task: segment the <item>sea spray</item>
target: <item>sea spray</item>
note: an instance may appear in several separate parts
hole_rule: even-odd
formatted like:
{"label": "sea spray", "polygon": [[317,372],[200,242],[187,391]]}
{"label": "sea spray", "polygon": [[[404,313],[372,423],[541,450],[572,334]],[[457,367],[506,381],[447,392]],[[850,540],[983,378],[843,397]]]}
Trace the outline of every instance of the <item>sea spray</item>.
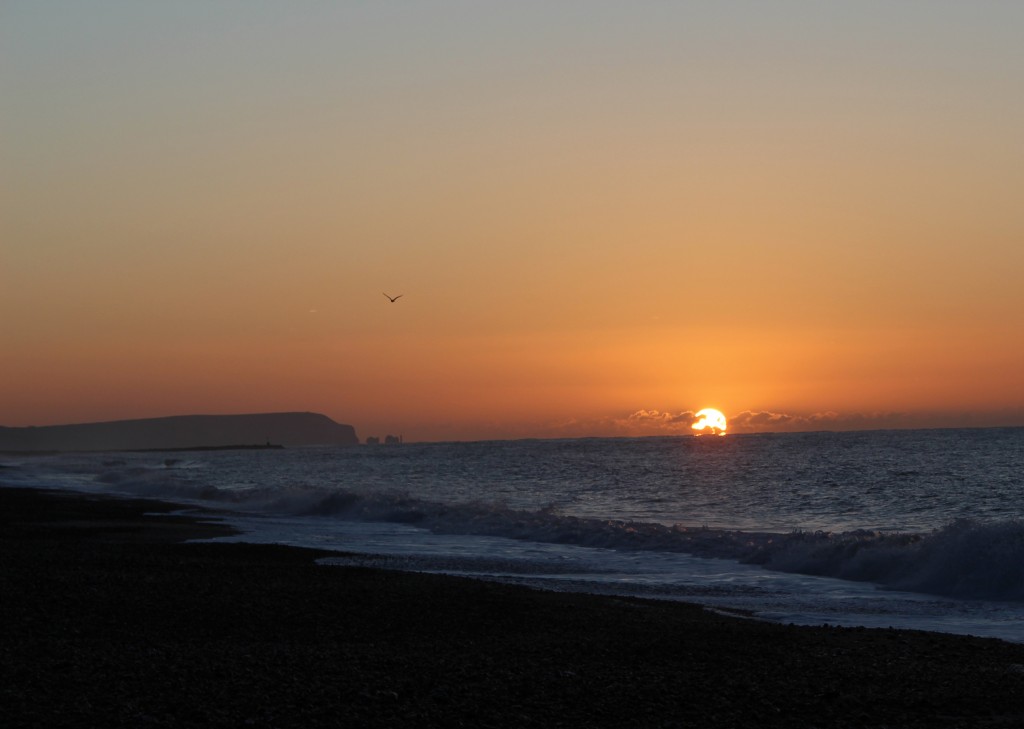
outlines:
{"label": "sea spray", "polygon": [[[740,607],[782,620],[915,626],[1007,636],[1024,636],[1024,480],[1024,429],[727,436],[710,446],[685,438],[601,439],[403,445],[395,448],[304,448],[264,451],[176,454],[172,463],[162,454],[122,453],[3,457],[0,485],[64,488],[96,493],[163,498],[221,510],[248,530],[241,538],[398,556],[414,565],[417,555],[429,555],[433,565],[465,566],[470,571],[504,568],[528,581],[532,572],[562,589],[621,590]],[[562,566],[575,561],[578,574],[562,574]],[[535,556],[558,554],[553,565]]]}
{"label": "sea spray", "polygon": [[969,519],[959,519],[927,534],[889,534],[861,531],[838,534],[795,534],[779,540],[777,545],[749,560],[775,570],[853,580],[875,582],[888,588],[959,597],[1007,600],[1024,600],[1024,523],[1016,519],[982,523]]}

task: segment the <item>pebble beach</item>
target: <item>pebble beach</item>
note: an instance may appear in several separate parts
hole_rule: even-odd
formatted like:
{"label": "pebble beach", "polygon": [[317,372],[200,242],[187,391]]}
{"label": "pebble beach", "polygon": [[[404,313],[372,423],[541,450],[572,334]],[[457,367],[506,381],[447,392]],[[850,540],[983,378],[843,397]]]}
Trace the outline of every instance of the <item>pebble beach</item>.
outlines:
{"label": "pebble beach", "polygon": [[716,613],[684,603],[541,591],[453,577],[316,564],[330,553],[282,546],[188,541],[227,534],[214,515],[192,513],[172,503],[4,487],[0,492],[0,710],[6,727],[394,727],[1011,727],[1024,725],[1024,645],[991,639],[883,629],[789,626]]}

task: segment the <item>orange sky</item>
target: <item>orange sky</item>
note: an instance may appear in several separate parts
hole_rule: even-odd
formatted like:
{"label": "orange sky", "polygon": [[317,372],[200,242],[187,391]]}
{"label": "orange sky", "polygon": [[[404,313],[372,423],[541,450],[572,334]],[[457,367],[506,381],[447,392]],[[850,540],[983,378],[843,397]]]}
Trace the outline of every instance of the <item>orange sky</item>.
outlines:
{"label": "orange sky", "polygon": [[733,418],[733,430],[1024,424],[1024,142],[1024,58],[1019,43],[1024,7],[1001,2],[813,3],[605,3],[251,3],[13,2],[0,13],[0,425],[34,425],[175,414],[314,410],[355,426],[360,436],[400,433],[410,440],[686,432],[689,412],[713,405]]}

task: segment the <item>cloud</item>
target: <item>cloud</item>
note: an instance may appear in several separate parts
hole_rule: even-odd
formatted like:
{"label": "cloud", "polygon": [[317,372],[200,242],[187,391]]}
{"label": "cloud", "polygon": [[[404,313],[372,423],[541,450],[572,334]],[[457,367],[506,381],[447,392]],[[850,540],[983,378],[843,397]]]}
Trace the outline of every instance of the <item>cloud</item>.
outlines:
{"label": "cloud", "polygon": [[[956,414],[920,414],[879,411],[843,413],[832,411],[801,413],[747,410],[727,416],[729,433],[803,432],[946,427],[969,427],[1004,424],[979,417]],[[690,425],[698,419],[693,411],[666,411],[644,408],[629,413],[572,417],[559,421],[533,425],[523,436],[564,438],[585,437],[627,437],[688,435],[692,433]],[[1017,410],[1000,419],[1009,424],[1024,422],[1024,411]]]}
{"label": "cloud", "polygon": [[676,413],[665,411],[641,409],[632,413],[625,417],[620,419],[620,429],[627,434],[636,436],[653,435],[687,434],[692,433],[691,425],[698,419],[693,411],[683,411]]}
{"label": "cloud", "polygon": [[652,409],[642,409],[626,414],[570,418],[541,427],[544,437],[628,437],[681,434],[692,432],[690,426],[697,418],[692,411],[671,412]]}
{"label": "cloud", "polygon": [[641,409],[627,416],[626,421],[638,425],[648,425],[657,424],[668,427],[674,427],[681,424],[688,428],[696,419],[695,413],[691,411],[684,411],[676,414],[654,410],[649,410]]}
{"label": "cloud", "polygon": [[789,414],[764,411],[744,411],[736,415],[729,417],[728,421],[731,428],[747,429],[786,427],[802,419]]}
{"label": "cloud", "polygon": [[[829,411],[810,413],[794,413],[747,410],[727,416],[729,433],[790,432],[833,430],[860,430],[928,426],[907,414],[890,412],[840,413]],[[628,414],[569,419],[547,426],[545,436],[553,437],[620,436],[624,437],[692,434],[691,426],[697,419],[695,412],[689,410],[676,412],[653,409],[640,409]]]}
{"label": "cloud", "polygon": [[728,417],[730,432],[795,432],[799,431],[872,429],[898,427],[913,427],[916,423],[903,412],[840,413],[829,411],[806,414],[795,414],[748,410]]}

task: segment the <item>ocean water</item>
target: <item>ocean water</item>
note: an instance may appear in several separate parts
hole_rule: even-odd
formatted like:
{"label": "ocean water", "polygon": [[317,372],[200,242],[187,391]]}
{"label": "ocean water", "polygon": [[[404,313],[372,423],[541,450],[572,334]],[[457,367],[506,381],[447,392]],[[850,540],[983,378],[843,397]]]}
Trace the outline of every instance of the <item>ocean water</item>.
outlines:
{"label": "ocean water", "polygon": [[101,453],[0,457],[0,486],[34,486],[170,499],[224,510],[243,534],[229,539],[309,546],[339,551],[324,564],[360,564],[465,575],[554,589],[684,600],[779,622],[912,628],[998,637],[1024,643],[1024,428],[1007,428],[612,439],[535,440],[168,453]]}

